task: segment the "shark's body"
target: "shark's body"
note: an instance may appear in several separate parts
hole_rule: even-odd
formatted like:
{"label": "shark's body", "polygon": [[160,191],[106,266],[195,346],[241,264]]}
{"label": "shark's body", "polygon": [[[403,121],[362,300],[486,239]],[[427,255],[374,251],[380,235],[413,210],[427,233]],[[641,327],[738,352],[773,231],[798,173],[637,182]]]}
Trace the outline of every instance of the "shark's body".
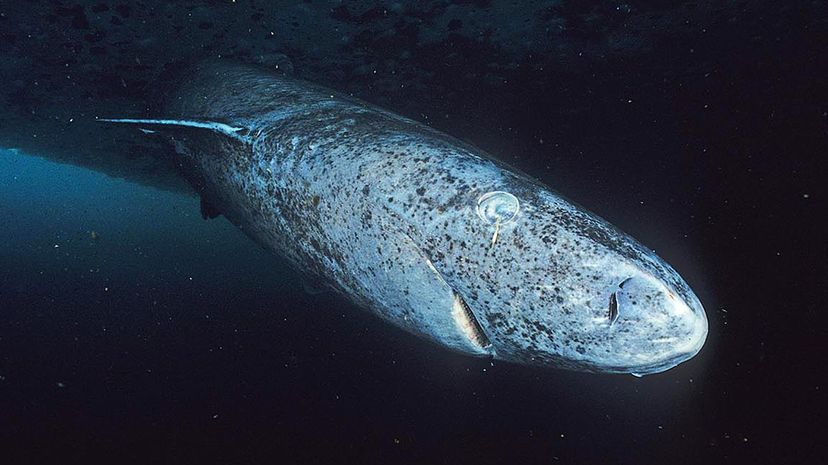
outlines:
{"label": "shark's body", "polygon": [[537,182],[508,169],[476,149],[418,123],[303,82],[241,66],[212,63],[199,67],[168,98],[160,119],[111,120],[138,124],[147,131],[156,131],[171,139],[189,176],[204,198],[206,215],[221,213],[263,246],[288,258],[303,272],[317,278],[399,327],[457,350],[517,362],[605,372],[649,373],[663,371],[693,356],[701,348],[707,333],[707,320],[698,299],[676,272],[649,250],[600,219],[561,198]]}

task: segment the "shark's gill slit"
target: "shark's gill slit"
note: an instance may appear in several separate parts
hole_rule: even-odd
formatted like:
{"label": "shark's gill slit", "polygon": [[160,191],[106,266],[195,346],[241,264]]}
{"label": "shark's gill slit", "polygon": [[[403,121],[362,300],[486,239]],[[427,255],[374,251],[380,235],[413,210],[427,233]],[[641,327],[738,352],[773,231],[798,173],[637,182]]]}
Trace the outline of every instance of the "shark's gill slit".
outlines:
{"label": "shark's gill slit", "polygon": [[461,329],[468,339],[480,348],[485,349],[489,348],[491,344],[488,338],[483,331],[482,327],[470,308],[458,293],[454,292],[454,298],[452,311],[452,315],[459,328]]}

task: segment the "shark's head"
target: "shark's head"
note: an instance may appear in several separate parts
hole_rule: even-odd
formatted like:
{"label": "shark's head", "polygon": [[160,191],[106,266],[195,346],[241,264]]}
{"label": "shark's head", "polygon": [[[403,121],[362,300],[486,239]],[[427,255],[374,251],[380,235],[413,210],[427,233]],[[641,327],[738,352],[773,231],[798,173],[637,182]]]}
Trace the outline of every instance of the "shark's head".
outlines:
{"label": "shark's head", "polygon": [[445,214],[436,218],[432,227],[441,229],[440,235],[430,234],[426,249],[436,267],[456,294],[458,322],[472,340],[499,359],[528,364],[556,366],[579,370],[642,375],[664,371],[696,355],[706,339],[708,324],[701,303],[681,277],[650,250],[598,218],[535,183],[509,175],[492,182],[483,181],[450,198]]}

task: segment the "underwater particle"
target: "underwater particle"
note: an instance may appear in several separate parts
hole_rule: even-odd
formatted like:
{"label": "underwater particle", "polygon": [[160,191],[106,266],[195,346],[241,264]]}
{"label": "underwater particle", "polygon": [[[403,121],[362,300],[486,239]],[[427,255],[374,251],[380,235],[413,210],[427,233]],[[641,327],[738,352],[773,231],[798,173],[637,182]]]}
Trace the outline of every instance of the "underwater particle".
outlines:
{"label": "underwater particle", "polygon": [[57,387],[60,388],[64,388],[66,386],[65,383],[59,381],[59,382],[56,383]]}
{"label": "underwater particle", "polygon": [[90,237],[93,241],[97,241],[99,239],[99,235],[96,231],[92,230],[91,232],[90,230]]}
{"label": "underwater particle", "polygon": [[254,57],[254,62],[273,69],[281,71],[288,74],[292,74],[294,70],[292,62],[288,56],[278,53],[263,53]]}

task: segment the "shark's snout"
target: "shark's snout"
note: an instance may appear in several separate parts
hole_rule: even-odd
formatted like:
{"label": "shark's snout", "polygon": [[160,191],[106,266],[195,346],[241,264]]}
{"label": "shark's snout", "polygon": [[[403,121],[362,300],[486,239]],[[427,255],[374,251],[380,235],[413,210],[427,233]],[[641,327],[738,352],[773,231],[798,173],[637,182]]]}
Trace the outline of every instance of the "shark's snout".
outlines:
{"label": "shark's snout", "polygon": [[706,339],[708,326],[705,313],[697,298],[692,294],[682,297],[657,279],[647,275],[625,278],[610,296],[608,314],[611,336],[619,357],[628,359],[631,373],[639,375],[661,372],[673,367],[695,355],[700,350]]}

